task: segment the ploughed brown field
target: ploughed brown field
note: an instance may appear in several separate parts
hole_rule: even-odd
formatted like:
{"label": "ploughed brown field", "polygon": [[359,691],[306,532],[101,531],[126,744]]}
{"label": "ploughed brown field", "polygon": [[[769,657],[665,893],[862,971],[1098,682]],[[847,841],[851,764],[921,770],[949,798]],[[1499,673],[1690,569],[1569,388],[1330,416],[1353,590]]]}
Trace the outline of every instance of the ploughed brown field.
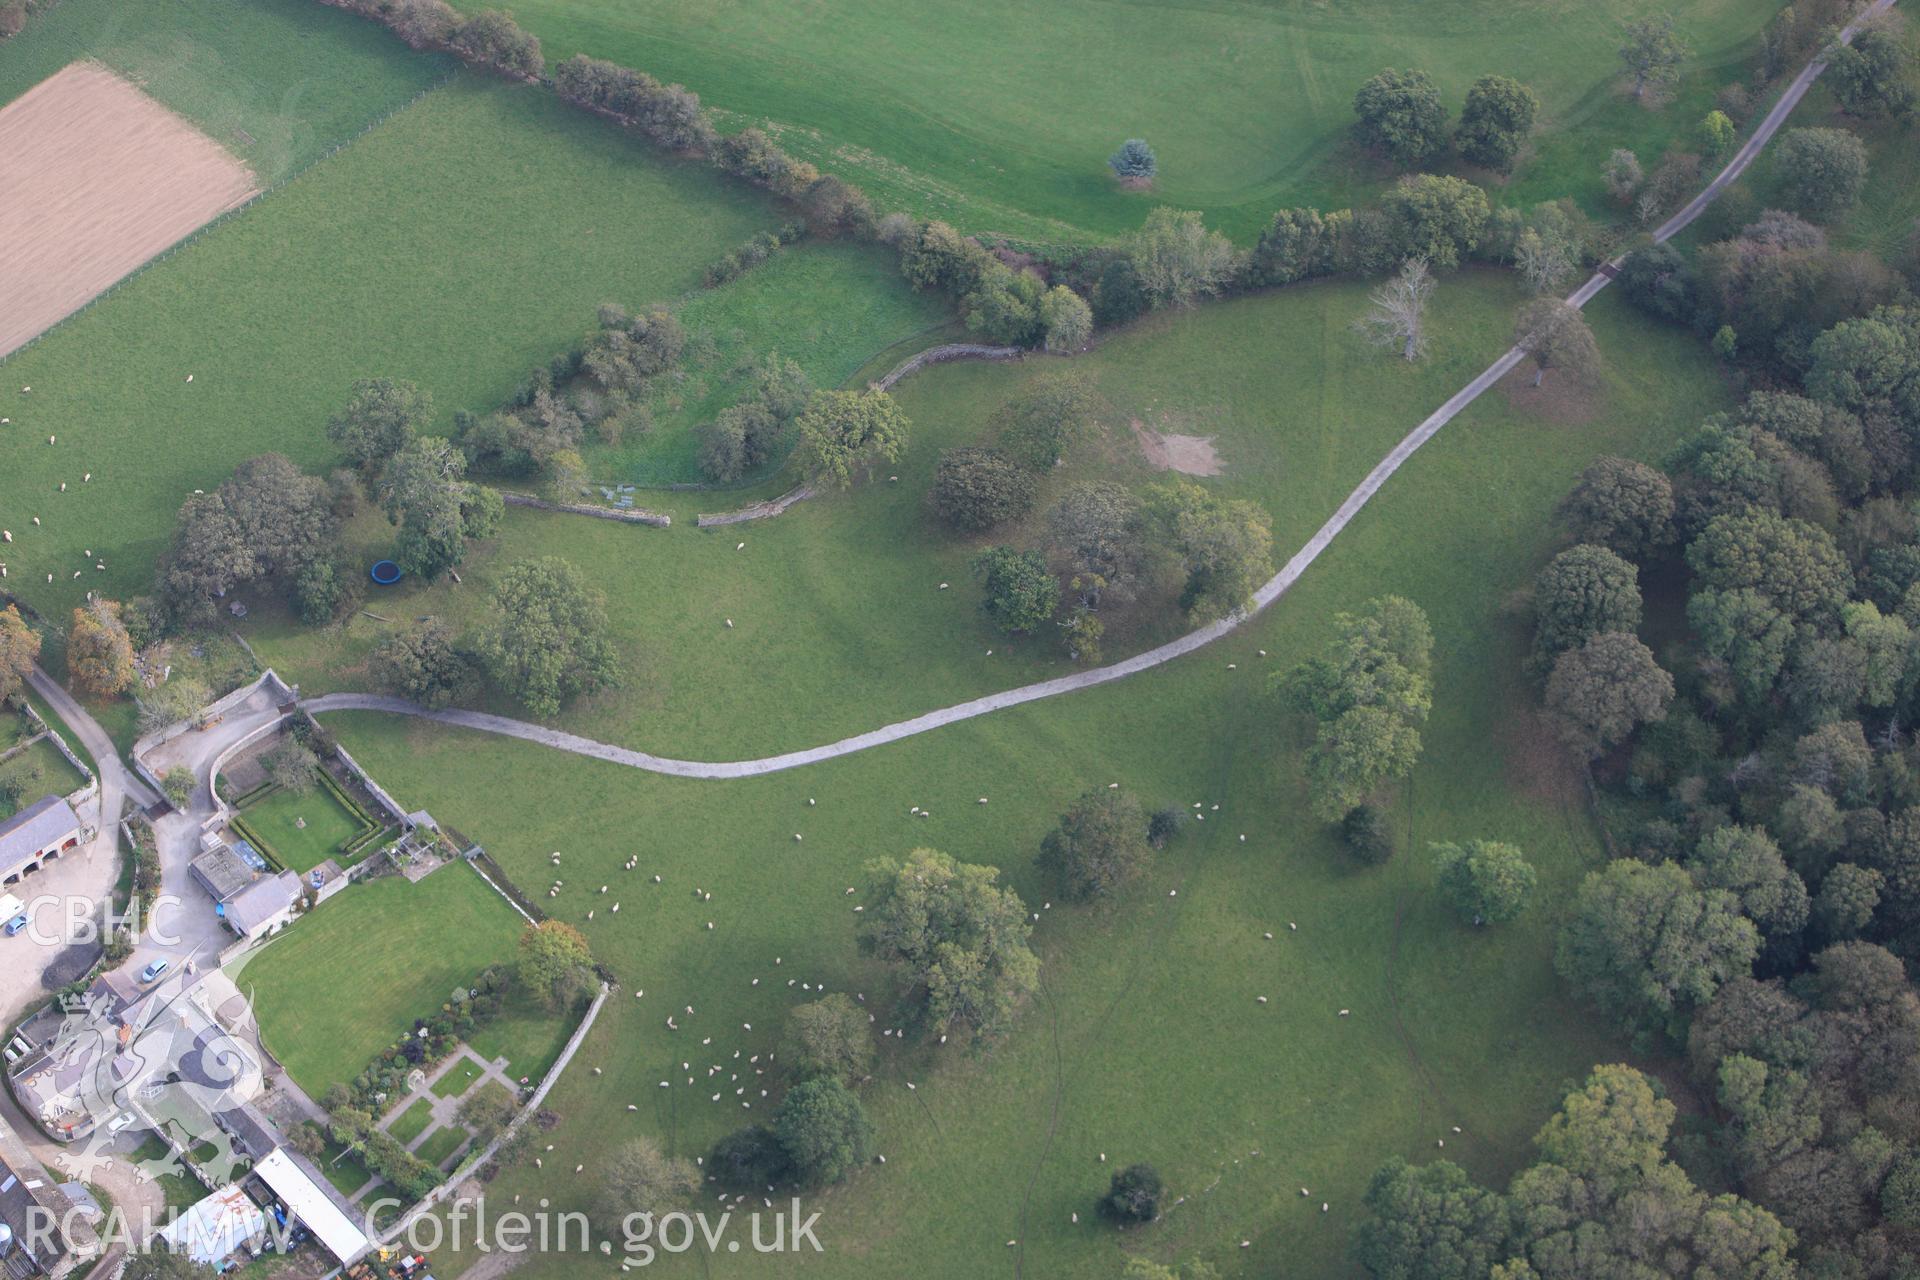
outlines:
{"label": "ploughed brown field", "polygon": [[123,79],[97,64],[82,62],[64,68],[0,110],[0,357],[13,351],[167,247],[256,192],[252,173],[222,147]]}

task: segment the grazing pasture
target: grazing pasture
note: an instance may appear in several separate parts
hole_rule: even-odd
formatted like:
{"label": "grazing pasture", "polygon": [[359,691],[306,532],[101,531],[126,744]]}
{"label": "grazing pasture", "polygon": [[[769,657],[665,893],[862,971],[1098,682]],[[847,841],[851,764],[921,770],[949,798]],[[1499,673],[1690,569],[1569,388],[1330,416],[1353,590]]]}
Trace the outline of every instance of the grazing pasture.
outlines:
{"label": "grazing pasture", "polygon": [[[1646,10],[1625,0],[1579,5],[1448,0],[1382,0],[1153,6],[1090,0],[990,1],[962,6],[900,5],[889,0],[749,1],[718,6],[687,0],[519,0],[515,17],[543,40],[549,61],[582,51],[682,82],[739,122],[770,125],[785,148],[865,186],[881,205],[948,219],[964,229],[1067,242],[1132,229],[1156,200],[1206,211],[1210,221],[1247,242],[1277,206],[1348,203],[1389,176],[1347,146],[1353,92],[1383,66],[1424,68],[1438,80],[1455,115],[1473,78],[1496,71],[1531,83],[1543,100],[1540,146],[1549,174],[1526,198],[1599,197],[1599,167],[1613,146],[1631,145],[1651,156],[1698,121],[1713,86],[1740,73],[1720,69],[1745,54],[1778,6],[1763,0],[1716,0],[1676,7],[1680,30],[1699,56],[1673,110],[1653,114],[1617,93],[1619,23]],[[1107,156],[1127,137],[1145,137],[1157,151],[1160,172],[1152,193],[1122,191],[1106,167]],[[480,0],[459,0],[463,11],[489,7]]]}
{"label": "grazing pasture", "polygon": [[322,470],[336,457],[323,427],[357,377],[411,377],[435,396],[438,430],[447,430],[454,409],[496,405],[524,376],[590,329],[599,303],[672,297],[694,285],[704,264],[774,219],[764,199],[693,164],[668,161],[537,91],[463,75],[365,134],[356,143],[202,235],[5,362],[10,464],[0,472],[0,509],[10,513],[9,584],[44,615],[62,618],[91,589],[119,599],[146,589],[180,503],[196,488],[212,489],[241,459],[272,450]]}
{"label": "grazing pasture", "polygon": [[[734,784],[666,779],[517,742],[370,713],[326,717],[359,759],[405,794],[452,813],[524,884],[545,884],[549,849],[565,851],[569,886],[550,906],[584,932],[623,986],[553,1097],[555,1158],[568,1168],[644,1132],[690,1158],[779,1097],[763,1077],[714,1104],[701,1067],[775,1048],[784,1011],[822,988],[859,993],[886,1028],[886,979],[854,948],[850,887],[868,857],[928,845],[999,867],[1036,913],[1044,988],[1007,1041],[985,1052],[881,1043],[879,1082],[867,1090],[886,1161],[809,1200],[838,1275],[972,1275],[1005,1264],[1014,1238],[1030,1274],[1110,1277],[1122,1252],[1205,1257],[1234,1273],[1339,1276],[1366,1179],[1387,1154],[1445,1153],[1496,1181],[1517,1166],[1567,1078],[1624,1052],[1565,1002],[1548,964],[1552,927],[1574,883],[1602,856],[1573,773],[1536,722],[1521,665],[1528,638],[1506,604],[1555,545],[1549,512],[1575,473],[1600,452],[1652,457],[1725,398],[1703,354],[1660,337],[1610,297],[1593,308],[1610,367],[1602,388],[1537,415],[1521,390],[1490,393],[1408,464],[1288,597],[1236,636],[1165,669],[807,769]],[[1259,495],[1275,512],[1281,555],[1326,514],[1359,467],[1416,418],[1425,371],[1337,356],[1351,299],[1336,289],[1290,291],[1197,312],[1112,342],[1087,363],[1106,397],[1166,411],[1163,351],[1179,351],[1185,386],[1210,388],[1228,491]],[[1393,802],[1403,851],[1385,870],[1357,869],[1307,810],[1298,761],[1304,734],[1270,694],[1270,676],[1319,646],[1332,613],[1392,590],[1426,607],[1438,633],[1435,709],[1423,762]],[[890,651],[904,609],[946,608],[938,559],[919,570],[929,604],[871,603],[838,619],[867,649],[809,696],[808,664],[768,655],[781,681],[711,675],[699,699],[661,698],[619,736],[650,748],[732,757],[801,745],[1028,677],[1032,668],[984,666],[970,687],[928,655],[964,653],[965,638]],[[1102,909],[1068,908],[1033,864],[1040,838],[1075,794],[1117,780],[1149,807],[1203,804],[1142,885]],[[1539,911],[1500,931],[1467,930],[1434,895],[1427,842],[1483,834],[1517,842],[1542,873]],[[947,365],[902,389],[921,426],[913,467],[945,405],[957,439],[1030,368]],[[1151,1230],[1119,1237],[1090,1213],[1116,1162],[1152,1160],[1186,1203]],[[1264,365],[1243,359],[1244,380],[1208,381],[1200,360],[1234,333],[1275,361],[1318,324],[1327,374],[1271,408]],[[743,614],[796,573],[734,552],[735,536],[686,578]],[[1434,359],[1477,367],[1498,344],[1505,285],[1459,279],[1450,314],[1460,351]],[[934,538],[890,511],[918,499],[877,487],[816,508],[872,545]],[[574,712],[572,727],[611,736],[623,727],[619,701]],[[570,1192],[524,1167],[505,1174],[495,1192]],[[644,630],[690,607],[654,586]],[[701,646],[680,641],[648,656],[656,673]],[[676,529],[639,544],[663,558],[687,544]],[[570,1259],[529,1262],[530,1277],[569,1275]],[[798,627],[833,608],[830,599],[793,615]],[[778,522],[748,533],[749,552],[776,533]],[[723,1255],[707,1261],[717,1275],[742,1269]],[[965,632],[964,600],[943,625]],[[754,1258],[783,1275],[805,1264]]]}
{"label": "grazing pasture", "polygon": [[[1104,429],[1049,480],[1049,494],[1075,479],[1110,478],[1138,487],[1162,478],[1141,455],[1129,422],[1214,439],[1224,473],[1205,482],[1226,495],[1255,499],[1273,515],[1276,561],[1292,554],[1392,444],[1503,347],[1520,293],[1505,273],[1470,272],[1445,280],[1434,300],[1434,355],[1415,366],[1380,356],[1348,329],[1365,304],[1365,285],[1345,281],[1254,296],[1150,319],[1069,362],[1039,356],[1015,364],[949,363],[916,374],[895,389],[914,426],[907,453],[862,487],[800,504],[772,521],[708,530],[690,528],[694,513],[737,505],[791,482],[783,477],[747,494],[645,494],[645,504],[670,510],[676,523],[666,531],[538,512],[510,511],[502,536],[470,557],[460,584],[402,585],[376,597],[390,624],[361,614],[338,628],[315,632],[278,615],[249,618],[245,631],[267,663],[300,672],[307,690],[366,687],[365,655],[388,633],[425,614],[465,627],[484,609],[489,585],[504,564],[531,555],[562,555],[603,590],[627,674],[624,686],[561,714],[562,727],[658,753],[704,759],[761,755],[815,745],[981,694],[1074,670],[1055,628],[1007,639],[979,613],[980,588],[968,561],[993,541],[1023,545],[1040,534],[1041,516],[979,538],[957,537],[930,516],[924,499],[940,450],[990,439],[992,413],[1031,380],[1070,370],[1088,379],[1103,403]],[[1697,420],[1702,363],[1667,348],[1610,300],[1599,312],[1601,348],[1618,364],[1619,395],[1664,422]],[[1105,647],[1109,661],[1186,629],[1170,608],[1113,617]],[[390,547],[394,531],[375,514],[355,527],[369,557]]]}

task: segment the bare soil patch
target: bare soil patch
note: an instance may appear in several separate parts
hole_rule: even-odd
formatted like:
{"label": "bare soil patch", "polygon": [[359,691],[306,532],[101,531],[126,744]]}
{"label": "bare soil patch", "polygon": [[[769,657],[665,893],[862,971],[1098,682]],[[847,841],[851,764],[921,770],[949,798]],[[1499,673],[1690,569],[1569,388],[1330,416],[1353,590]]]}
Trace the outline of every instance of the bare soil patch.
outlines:
{"label": "bare soil patch", "polygon": [[1215,437],[1162,433],[1149,428],[1139,419],[1131,419],[1130,425],[1142,455],[1153,468],[1164,471],[1170,470],[1189,475],[1210,476],[1221,474],[1223,467],[1213,443]]}
{"label": "bare soil patch", "polygon": [[0,110],[0,299],[0,357],[13,351],[158,253],[221,213],[244,202],[258,190],[249,170],[219,145],[129,83],[96,63],[78,62],[63,69]]}
{"label": "bare soil patch", "polygon": [[1562,426],[1578,426],[1593,421],[1598,411],[1598,387],[1593,383],[1576,377],[1564,370],[1550,369],[1541,385],[1532,386],[1537,371],[1529,359],[1524,361],[1503,379],[1500,384],[1513,408],[1534,417]]}

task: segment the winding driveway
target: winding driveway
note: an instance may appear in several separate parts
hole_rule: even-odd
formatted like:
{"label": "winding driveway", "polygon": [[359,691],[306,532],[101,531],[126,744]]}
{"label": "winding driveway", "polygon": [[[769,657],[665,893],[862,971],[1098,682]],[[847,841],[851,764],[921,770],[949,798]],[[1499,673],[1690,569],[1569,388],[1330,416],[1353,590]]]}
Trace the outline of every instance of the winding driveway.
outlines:
{"label": "winding driveway", "polygon": [[[1419,424],[1378,462],[1335,512],[1277,574],[1260,587],[1246,609],[1123,661],[976,698],[816,747],[753,760],[709,762],[674,759],[614,745],[536,724],[482,712],[456,709],[432,710],[396,697],[366,693],[334,693],[303,700],[308,711],[375,710],[415,716],[476,730],[520,738],[553,748],[661,774],[708,779],[744,778],[795,768],[880,746],[988,713],[1108,683],[1164,664],[1216,641],[1280,599],[1406,461],[1463,410],[1528,357],[1519,346],[1510,349]],[[1654,243],[1663,243],[1697,219],[1752,164],[1827,66],[1818,58],[1803,69],[1724,169],[1696,196],[1652,233]],[[1574,308],[1582,307],[1610,283],[1618,260],[1607,264],[1565,299]],[[1842,31],[1840,41],[1849,43],[1866,19],[1891,8],[1896,0],[1875,0]]]}

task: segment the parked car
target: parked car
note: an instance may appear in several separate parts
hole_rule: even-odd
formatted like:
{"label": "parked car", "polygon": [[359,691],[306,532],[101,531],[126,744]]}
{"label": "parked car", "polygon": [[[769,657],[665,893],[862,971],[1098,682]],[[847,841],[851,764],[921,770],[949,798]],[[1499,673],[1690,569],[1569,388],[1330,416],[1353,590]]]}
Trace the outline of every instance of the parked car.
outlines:
{"label": "parked car", "polygon": [[27,927],[29,923],[29,916],[24,910],[6,922],[4,929],[6,936],[15,936]]}
{"label": "parked car", "polygon": [[142,970],[141,979],[143,983],[151,983],[157,980],[171,968],[170,959],[160,958],[151,962]]}

